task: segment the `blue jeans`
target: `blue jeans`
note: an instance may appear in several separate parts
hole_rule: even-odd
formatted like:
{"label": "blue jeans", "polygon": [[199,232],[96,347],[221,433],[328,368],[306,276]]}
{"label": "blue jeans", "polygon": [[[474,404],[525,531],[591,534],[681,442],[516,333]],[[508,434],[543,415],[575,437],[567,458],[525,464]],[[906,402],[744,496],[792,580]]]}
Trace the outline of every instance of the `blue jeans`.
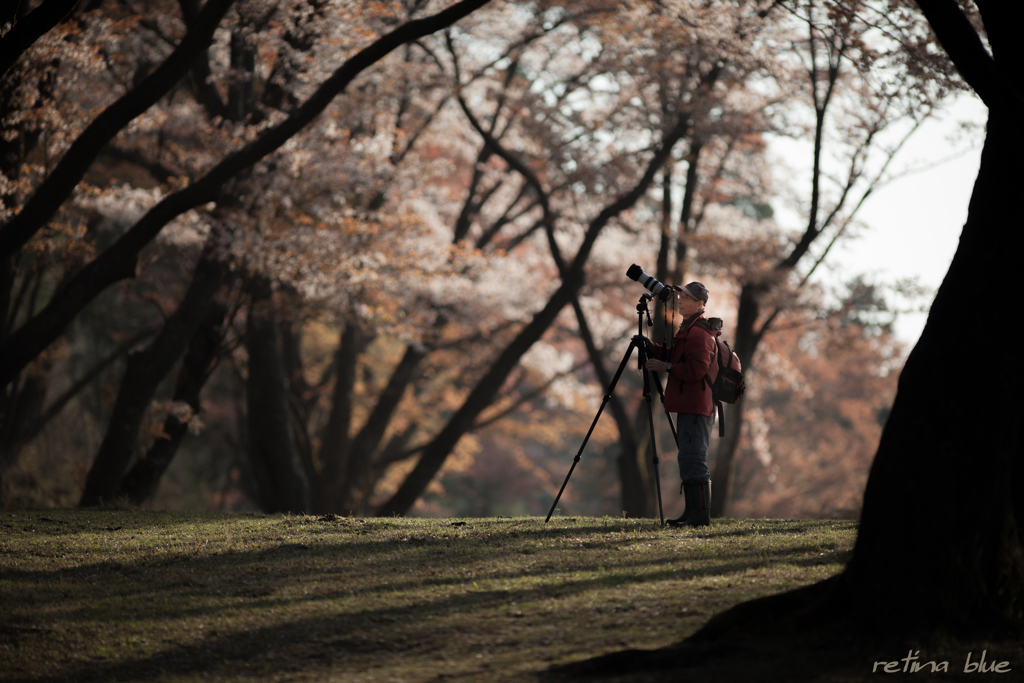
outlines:
{"label": "blue jeans", "polygon": [[685,482],[710,482],[710,472],[707,465],[707,455],[715,417],[707,417],[697,414],[677,413],[677,429],[678,461],[681,480]]}

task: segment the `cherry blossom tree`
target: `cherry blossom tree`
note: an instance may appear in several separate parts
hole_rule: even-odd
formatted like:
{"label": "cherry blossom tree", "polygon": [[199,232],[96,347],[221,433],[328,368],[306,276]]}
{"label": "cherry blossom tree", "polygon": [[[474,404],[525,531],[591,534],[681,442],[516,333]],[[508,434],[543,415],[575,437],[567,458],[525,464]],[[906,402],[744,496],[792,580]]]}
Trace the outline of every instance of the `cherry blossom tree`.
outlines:
{"label": "cherry blossom tree", "polygon": [[[87,304],[113,283],[135,274],[137,255],[168,223],[192,210],[222,199],[226,183],[281,147],[318,116],[359,73],[402,44],[442,28],[482,5],[483,1],[455,5],[430,16],[409,21],[362,49],[354,46],[323,82],[300,91],[292,109],[236,131],[241,134],[237,140],[225,139],[225,155],[201,170],[193,181],[170,192],[111,245],[78,269],[70,269],[63,277],[62,286],[39,311],[35,312],[3,338],[3,385],[18,390],[17,378],[27,365],[54,342]],[[200,11],[186,1],[181,15],[188,30],[156,69],[140,78],[87,126],[64,132],[67,147],[55,146],[60,159],[52,169],[44,168],[44,179],[21,198],[14,191],[6,196],[17,206],[0,230],[0,239],[6,283],[14,287],[13,260],[40,232],[72,192],[104,147],[184,76],[204,53],[231,2],[207,2]],[[113,491],[119,476],[103,477],[99,489],[87,487],[86,501],[96,500]],[[242,13],[250,26],[272,10],[251,2]],[[232,68],[246,67],[246,50],[242,44],[229,62]],[[228,107],[245,99],[245,88],[229,86]],[[127,460],[121,448],[113,463],[113,471],[123,470]],[[17,65],[4,77],[18,79]],[[5,411],[4,425],[11,425],[10,409]],[[201,92],[209,80],[197,79]],[[159,33],[166,29],[158,23],[153,30]]]}
{"label": "cherry blossom tree", "polygon": [[[773,46],[790,48],[773,78],[778,87],[806,98],[803,109],[799,99],[789,98],[773,107],[773,131],[811,139],[808,191],[799,193],[798,206],[806,221],[802,231],[783,236],[770,215],[762,212],[767,203],[763,175],[746,173],[747,189],[743,189],[744,174],[732,174],[731,188],[724,187],[720,163],[710,178],[719,208],[712,214],[706,200],[700,202],[699,221],[730,224],[716,239],[714,226],[704,225],[705,272],[735,281],[738,301],[733,346],[747,372],[756,372],[759,346],[782,314],[794,309],[812,277],[836,243],[855,229],[857,213],[876,188],[892,179],[889,166],[904,143],[955,86],[944,78],[918,77],[924,61],[907,57],[902,44],[893,37],[911,29],[903,16],[885,17],[866,4],[778,3],[778,31],[769,38]],[[728,411],[725,436],[715,451],[713,476],[716,492],[711,506],[714,515],[724,514],[732,496],[731,480],[734,458],[742,434],[745,397]],[[699,222],[689,226],[691,235],[700,226]]]}

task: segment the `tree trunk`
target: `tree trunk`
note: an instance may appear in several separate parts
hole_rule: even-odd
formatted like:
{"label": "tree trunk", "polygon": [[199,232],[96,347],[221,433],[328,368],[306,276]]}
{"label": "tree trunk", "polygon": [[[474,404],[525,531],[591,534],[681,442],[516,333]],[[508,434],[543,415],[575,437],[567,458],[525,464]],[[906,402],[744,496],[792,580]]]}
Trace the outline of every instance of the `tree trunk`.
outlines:
{"label": "tree trunk", "polygon": [[242,122],[255,110],[254,75],[256,64],[256,49],[248,42],[244,29],[239,28],[232,32],[230,40],[230,63],[235,72],[234,80],[228,86],[228,101],[226,109],[227,117],[231,121]]}
{"label": "tree trunk", "polygon": [[335,357],[335,384],[332,396],[332,407],[324,430],[319,456],[322,469],[321,502],[326,512],[338,512],[343,509],[341,501],[345,485],[344,480],[347,471],[350,451],[350,432],[353,404],[353,399],[358,357],[365,347],[365,335],[357,323],[349,322],[343,329]]}
{"label": "tree trunk", "polygon": [[[741,397],[734,406],[725,406],[726,417],[724,437],[720,438],[715,453],[713,480],[713,490],[711,506],[711,516],[716,517],[725,516],[732,496],[734,463],[742,431],[745,397]],[[718,433],[717,426],[714,433]]]}
{"label": "tree trunk", "polygon": [[[177,378],[172,400],[187,403],[197,416],[200,412],[200,392],[208,377],[218,354],[224,335],[224,318],[227,311],[224,305],[215,302],[210,308],[200,327],[193,336]],[[126,497],[135,504],[142,504],[156,492],[160,480],[167,469],[188,429],[188,421],[181,422],[174,414],[168,414],[162,428],[167,438],[157,438],[145,456],[138,460],[121,482],[117,495]]]}
{"label": "tree trunk", "polygon": [[0,506],[3,505],[6,493],[4,482],[6,472],[16,465],[23,447],[32,437],[31,429],[38,421],[41,414],[52,371],[52,364],[48,361],[37,361],[32,371],[28,372],[24,382],[14,382],[10,388],[10,394],[0,391]]}
{"label": "tree trunk", "polygon": [[676,261],[673,276],[673,283],[683,285],[686,272],[686,263],[688,251],[688,240],[692,230],[691,222],[692,218],[694,199],[698,183],[698,165],[703,144],[694,134],[691,138],[691,149],[687,159],[688,166],[676,240]]}
{"label": "tree trunk", "polygon": [[[712,499],[711,514],[716,517],[725,516],[732,491],[732,470],[740,439],[745,398],[741,398],[727,414],[725,437],[720,440],[716,453],[712,480],[714,485]],[[739,358],[745,373],[749,373],[754,355],[762,337],[763,329],[759,330],[755,328],[760,312],[759,298],[763,291],[762,287],[750,283],[743,285],[740,295],[735,335],[732,347]]]}
{"label": "tree trunk", "polygon": [[1019,292],[1019,255],[1024,252],[1024,221],[1020,199],[1024,184],[1024,140],[1019,109],[990,112],[984,150],[965,225],[956,254],[932,306],[925,328],[900,377],[898,392],[867,482],[859,537],[845,578],[855,605],[862,615],[884,613],[923,628],[938,625],[976,633],[1007,622],[1024,623],[1024,393],[1024,356],[1007,348],[993,355],[988,373],[971,361],[987,357],[987,352],[964,355],[965,350],[984,340],[975,333],[976,327],[1007,320],[1006,296]]}
{"label": "tree trunk", "polygon": [[[11,297],[14,292],[15,274],[14,257],[0,257],[0,341],[6,338],[8,331],[8,319],[11,313]],[[2,196],[0,200],[6,204],[9,200],[9,196]]]}
{"label": "tree trunk", "polygon": [[[633,426],[620,399],[612,392],[609,401],[609,407],[618,429],[620,450],[617,462],[620,482],[622,511],[629,517],[646,517],[649,513],[649,502],[643,473],[638,460],[638,446]],[[580,332],[596,375],[604,391],[608,391],[612,378],[605,366],[577,297],[572,301]],[[622,348],[624,354],[627,348]]]}
{"label": "tree trunk", "polygon": [[[289,304],[278,307],[281,314],[277,322],[282,344],[282,353],[288,390],[287,400],[292,433],[297,456],[304,472],[305,479],[309,483],[310,507],[313,512],[321,512],[323,495],[321,469],[315,461],[313,441],[309,429],[311,415],[316,403],[316,391],[306,382],[301,350],[302,346],[302,325],[294,320],[289,313]],[[325,378],[333,373],[333,364],[326,372]],[[294,296],[294,292],[288,291],[288,297]]]}
{"label": "tree trunk", "polygon": [[347,473],[340,502],[342,511],[353,511],[360,508],[363,500],[368,496],[373,485],[373,461],[388,425],[407,388],[417,376],[416,370],[428,350],[421,344],[415,343],[409,345],[401,361],[392,374],[387,385],[378,398],[377,403],[364,425],[352,441],[348,460]]}
{"label": "tree trunk", "polygon": [[212,304],[212,299],[223,279],[226,269],[224,263],[203,257],[198,263],[191,283],[176,311],[168,319],[161,332],[145,350],[129,355],[127,365],[105,435],[87,477],[80,506],[92,506],[113,498],[134,455],[140,427],[158,386],[181,356]]}
{"label": "tree trunk", "polygon": [[287,383],[279,330],[275,320],[270,282],[263,278],[253,278],[247,286],[253,298],[249,316],[246,344],[249,355],[247,387],[248,450],[259,492],[259,506],[266,512],[306,512],[309,505],[308,484],[295,450],[290,429]]}
{"label": "tree trunk", "polygon": [[655,273],[655,278],[666,284],[669,273],[668,266],[671,250],[672,194],[672,169],[675,163],[668,161],[663,168],[662,189],[662,202],[659,247]]}

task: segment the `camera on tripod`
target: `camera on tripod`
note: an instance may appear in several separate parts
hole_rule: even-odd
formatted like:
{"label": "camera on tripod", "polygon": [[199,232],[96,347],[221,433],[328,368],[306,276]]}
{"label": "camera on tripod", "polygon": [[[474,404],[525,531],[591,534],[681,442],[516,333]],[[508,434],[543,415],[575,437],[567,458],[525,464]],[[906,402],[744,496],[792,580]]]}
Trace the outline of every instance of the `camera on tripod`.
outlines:
{"label": "camera on tripod", "polygon": [[643,271],[642,267],[634,263],[628,269],[626,274],[629,279],[639,282],[654,295],[659,297],[662,301],[666,301],[672,292],[676,290],[675,287],[665,285],[652,276],[647,274]]}
{"label": "camera on tripod", "polygon": [[[677,287],[665,285],[652,276],[646,274],[638,264],[632,264],[627,271],[627,277],[642,284],[649,292],[643,292],[636,307],[638,318],[638,333],[633,336],[590,427],[551,506],[545,521],[549,521],[582,454],[606,406],[610,400],[616,385],[634,350],[638,353],[638,368],[642,374],[644,386],[643,393],[647,407],[649,436],[658,506],[659,517],[663,526],[665,522],[662,504],[658,453],[656,443],[650,384],[654,384],[664,404],[664,393],[660,381],[654,372],[646,369],[649,341],[644,335],[644,323],[646,318],[648,328],[652,326],[648,303],[655,296],[666,302],[672,294],[681,290]],[[670,416],[667,418],[675,440],[676,432]]]}

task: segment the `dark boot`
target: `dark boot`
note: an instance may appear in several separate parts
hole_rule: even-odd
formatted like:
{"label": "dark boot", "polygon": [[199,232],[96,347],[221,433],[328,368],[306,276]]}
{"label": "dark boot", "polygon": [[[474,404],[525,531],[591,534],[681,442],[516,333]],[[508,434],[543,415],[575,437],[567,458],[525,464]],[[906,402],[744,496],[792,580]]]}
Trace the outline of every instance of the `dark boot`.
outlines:
{"label": "dark boot", "polygon": [[684,512],[677,518],[667,520],[667,524],[674,527],[682,525],[691,515],[693,507],[691,501],[691,497],[684,484],[681,484],[680,489],[680,493],[684,495]]}
{"label": "dark boot", "polygon": [[685,521],[675,526],[688,526],[697,527],[710,525],[710,513],[711,491],[710,481],[704,482],[690,482],[684,482],[685,493],[691,513]]}

